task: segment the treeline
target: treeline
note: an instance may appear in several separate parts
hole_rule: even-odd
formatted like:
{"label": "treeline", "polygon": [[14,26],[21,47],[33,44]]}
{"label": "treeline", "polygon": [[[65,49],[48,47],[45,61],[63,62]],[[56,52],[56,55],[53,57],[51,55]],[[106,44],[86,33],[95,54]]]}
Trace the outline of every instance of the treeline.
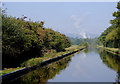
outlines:
{"label": "treeline", "polygon": [[80,45],[79,43],[79,46],[85,46],[87,49],[89,45],[88,46],[88,42],[83,41]]}
{"label": "treeline", "polygon": [[18,64],[20,60],[27,59],[33,57],[39,56],[43,56],[42,53],[47,50],[51,50],[52,49],[57,51],[57,52],[61,51],[70,46],[71,46],[71,43],[68,37],[65,36],[65,35],[48,28],[46,28],[44,27],[44,23],[43,21],[39,22],[34,22],[30,20],[28,21],[24,19],[28,18],[24,16],[21,18],[10,17],[5,14],[2,14],[2,54],[3,64],[2,62],[3,67],[11,66],[17,64],[18,61]]}
{"label": "treeline", "polygon": [[87,42],[89,46],[96,46],[97,44],[97,38],[84,38],[86,39],[82,38],[72,38],[70,37],[71,44],[74,45],[78,45],[82,43]]}
{"label": "treeline", "polygon": [[105,47],[118,48],[120,48],[120,2],[118,2],[117,7],[118,11],[113,13],[113,17],[115,17],[115,19],[110,21],[111,25],[111,26],[106,29],[99,37],[98,39],[98,43],[99,45],[103,45]]}

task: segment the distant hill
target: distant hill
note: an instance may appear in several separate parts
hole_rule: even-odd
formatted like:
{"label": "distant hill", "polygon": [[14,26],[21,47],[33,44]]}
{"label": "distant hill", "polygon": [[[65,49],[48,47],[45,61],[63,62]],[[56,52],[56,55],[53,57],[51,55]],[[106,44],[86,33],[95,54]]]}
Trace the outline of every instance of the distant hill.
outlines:
{"label": "distant hill", "polygon": [[90,45],[88,46],[93,46],[97,45],[97,38],[84,38],[86,39],[82,38],[77,38],[69,37],[70,40],[72,45],[78,45],[82,43],[84,41],[88,43]]}
{"label": "distant hill", "polygon": [[97,34],[93,34],[89,33],[85,34],[87,33],[74,34],[76,33],[66,33],[65,35],[71,38],[98,38],[100,36]]}

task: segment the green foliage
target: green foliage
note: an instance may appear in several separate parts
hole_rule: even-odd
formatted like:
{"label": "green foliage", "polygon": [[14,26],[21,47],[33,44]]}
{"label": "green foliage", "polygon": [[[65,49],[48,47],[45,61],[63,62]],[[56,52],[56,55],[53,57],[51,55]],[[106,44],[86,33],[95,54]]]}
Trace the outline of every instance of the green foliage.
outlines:
{"label": "green foliage", "polygon": [[100,45],[104,45],[105,47],[106,43],[105,40],[106,36],[115,28],[112,26],[109,27],[99,36],[98,41],[99,46]]}
{"label": "green foliage", "polygon": [[57,51],[61,51],[65,48],[70,47],[71,44],[68,38],[68,37],[65,36],[65,35],[58,32],[56,32],[51,29],[45,29],[46,34],[45,41],[45,47],[49,48],[50,49],[56,49]]}
{"label": "green foliage", "polygon": [[113,13],[113,17],[115,17],[115,18],[113,21],[112,19],[110,23],[113,24],[103,32],[100,36],[98,40],[98,44],[101,45],[105,46],[106,47],[119,48],[120,48],[120,4],[118,1],[117,7],[118,11]]}
{"label": "green foliage", "polygon": [[14,71],[24,68],[22,67],[18,67],[16,68],[12,68],[4,70],[1,70],[0,73],[1,73],[0,76],[6,74],[7,74]]}
{"label": "green foliage", "polygon": [[86,42],[90,45],[88,46],[96,46],[97,44],[97,38],[87,38],[85,39],[79,38],[80,39],[76,38],[70,38],[71,44],[74,45],[78,45],[85,41]]}
{"label": "green foliage", "polygon": [[71,44],[74,45],[80,45],[78,44],[82,43],[83,39],[79,38],[81,39],[76,38],[72,38],[71,36],[70,41],[71,39]]}
{"label": "green foliage", "polygon": [[44,23],[43,21],[39,22],[26,21],[25,18],[28,18],[24,16],[21,18],[8,17],[8,16],[3,14],[2,17],[2,28],[3,32],[2,39],[3,59],[3,67],[8,64],[7,63],[7,60],[8,61],[12,63],[8,63],[12,65],[13,60],[19,61],[18,60],[18,59],[21,60],[32,57],[38,56],[42,56],[42,54],[45,49],[47,50],[54,49],[58,51],[61,51],[70,46],[71,44],[69,40],[65,35],[55,31],[51,29],[45,29],[44,27]]}
{"label": "green foliage", "polygon": [[115,29],[107,35],[105,40],[107,44],[106,43],[106,47],[111,47],[118,48],[120,42],[120,38],[118,36],[118,31],[117,33],[118,29],[117,27],[116,29]]}
{"label": "green foliage", "polygon": [[88,43],[84,41],[80,44],[78,45],[81,46],[86,46],[84,47],[88,48]]}
{"label": "green foliage", "polygon": [[21,67],[27,67],[31,66],[36,65],[39,63],[47,60],[50,59],[63,55],[69,53],[83,48],[81,45],[81,47],[77,45],[73,46],[72,46],[68,48],[65,48],[66,51],[56,52],[54,51],[45,53],[44,56],[45,57],[38,57],[32,58],[28,60],[23,62],[23,63],[20,64]]}
{"label": "green foliage", "polygon": [[117,6],[117,7],[115,8],[120,9],[120,1],[119,3],[118,1]]}

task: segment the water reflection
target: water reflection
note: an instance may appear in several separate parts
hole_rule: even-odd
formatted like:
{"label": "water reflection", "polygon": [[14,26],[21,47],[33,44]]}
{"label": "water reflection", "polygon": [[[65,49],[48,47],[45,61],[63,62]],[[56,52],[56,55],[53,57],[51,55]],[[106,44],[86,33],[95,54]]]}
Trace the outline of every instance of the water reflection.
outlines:
{"label": "water reflection", "polygon": [[100,57],[105,65],[111,69],[117,72],[116,81],[116,83],[120,82],[120,57],[117,55],[115,55],[111,53],[107,52],[101,48],[99,50]]}
{"label": "water reflection", "polygon": [[114,71],[109,69],[109,68],[105,66],[102,62],[98,52],[97,53],[97,49],[91,48],[89,48],[88,51],[88,53],[82,52],[78,54],[74,54],[76,55],[73,57],[72,56],[72,61],[70,62],[68,67],[58,75],[55,76],[54,79],[48,80],[48,82],[113,82],[116,75]]}
{"label": "water reflection", "polygon": [[88,48],[84,50],[84,53],[94,52],[93,51],[96,53],[98,53],[97,47],[88,47]]}
{"label": "water reflection", "polygon": [[[99,53],[98,54],[97,48],[89,48],[89,49],[83,52],[77,52],[76,54],[72,54],[74,55],[62,59],[47,66],[42,68],[38,68],[37,70],[30,72],[22,77],[13,82],[15,84],[30,84],[34,83],[45,84],[48,82],[112,82],[114,81],[115,83],[115,77],[117,83],[120,79],[120,57],[116,56],[113,55],[101,49],[99,49]],[[116,76],[116,71],[118,75]],[[107,66],[109,67],[106,67]]]}
{"label": "water reflection", "polygon": [[56,74],[60,74],[61,70],[63,70],[68,66],[70,61],[71,61],[71,57],[75,55],[73,54],[68,57],[63,58],[63,59],[53,63],[49,65],[42,68],[38,68],[37,70],[30,72],[22,77],[12,82],[12,83],[17,84],[30,84],[34,83],[47,84],[45,83],[49,80],[47,79],[53,79],[54,78]]}

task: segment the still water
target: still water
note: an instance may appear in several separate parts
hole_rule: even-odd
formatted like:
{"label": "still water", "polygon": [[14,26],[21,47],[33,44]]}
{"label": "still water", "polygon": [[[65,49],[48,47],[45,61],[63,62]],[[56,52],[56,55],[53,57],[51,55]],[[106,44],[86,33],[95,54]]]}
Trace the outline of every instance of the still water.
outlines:
{"label": "still water", "polygon": [[42,68],[38,68],[37,70],[30,72],[27,74],[26,74],[20,78],[14,81],[14,82],[21,83],[19,84],[23,83],[27,84],[32,83],[38,83],[43,82],[41,83],[54,82],[118,82],[120,79],[120,57],[107,52],[102,49],[92,48],[89,49],[81,52],[79,52],[68,57],[64,58],[63,59],[53,63]]}

